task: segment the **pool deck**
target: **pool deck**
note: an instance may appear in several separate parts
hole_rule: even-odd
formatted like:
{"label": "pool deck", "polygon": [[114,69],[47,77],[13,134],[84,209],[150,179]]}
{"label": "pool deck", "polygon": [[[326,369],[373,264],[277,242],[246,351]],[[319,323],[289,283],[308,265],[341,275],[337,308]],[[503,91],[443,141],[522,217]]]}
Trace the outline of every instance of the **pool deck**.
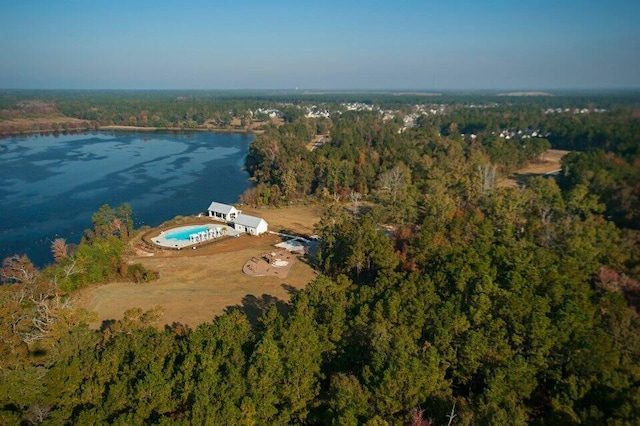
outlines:
{"label": "pool deck", "polygon": [[[199,227],[191,225],[189,226],[180,226],[160,232],[157,236],[151,238],[151,241],[157,245],[162,247],[174,249],[180,249],[188,247],[192,247],[195,248],[200,245],[209,243],[215,239],[194,243],[189,240],[181,240],[167,239],[165,236],[171,232],[182,228]],[[206,226],[225,228],[224,236],[219,238],[232,237],[236,237],[244,234],[240,231],[237,231],[231,227],[220,223],[216,223]],[[203,225],[199,225],[201,228]]]}

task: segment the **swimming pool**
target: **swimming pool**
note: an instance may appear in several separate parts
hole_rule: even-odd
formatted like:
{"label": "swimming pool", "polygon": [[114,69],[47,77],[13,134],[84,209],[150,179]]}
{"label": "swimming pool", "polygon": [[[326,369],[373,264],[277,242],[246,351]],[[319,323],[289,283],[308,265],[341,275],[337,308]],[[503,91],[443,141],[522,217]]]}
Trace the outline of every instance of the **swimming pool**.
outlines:
{"label": "swimming pool", "polygon": [[208,242],[223,237],[237,236],[242,233],[226,225],[220,224],[201,225],[191,225],[172,228],[161,232],[149,240],[159,246],[178,250],[190,246],[194,247],[199,244]]}
{"label": "swimming pool", "polygon": [[192,226],[188,227],[183,227],[172,230],[164,234],[164,238],[168,240],[186,241],[190,241],[190,235],[195,234],[202,232],[208,232],[210,228],[209,226]]}

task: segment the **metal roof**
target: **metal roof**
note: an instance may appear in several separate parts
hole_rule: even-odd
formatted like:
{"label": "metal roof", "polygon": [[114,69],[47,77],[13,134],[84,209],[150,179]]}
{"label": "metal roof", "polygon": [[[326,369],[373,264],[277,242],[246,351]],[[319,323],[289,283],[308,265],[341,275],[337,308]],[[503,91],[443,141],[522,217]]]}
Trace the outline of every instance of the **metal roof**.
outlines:
{"label": "metal roof", "polygon": [[210,211],[221,213],[227,215],[234,211],[234,209],[237,213],[238,211],[234,206],[216,202],[212,202],[207,210]]}
{"label": "metal roof", "polygon": [[257,228],[262,221],[267,225],[266,221],[260,217],[256,217],[244,214],[238,214],[236,218],[233,222],[240,225],[247,226],[253,228]]}

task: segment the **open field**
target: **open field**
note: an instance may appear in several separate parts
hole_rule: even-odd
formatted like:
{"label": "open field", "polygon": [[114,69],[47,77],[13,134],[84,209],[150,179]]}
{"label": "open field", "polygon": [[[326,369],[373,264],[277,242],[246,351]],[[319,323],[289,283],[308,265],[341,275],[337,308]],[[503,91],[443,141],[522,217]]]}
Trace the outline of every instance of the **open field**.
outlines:
{"label": "open field", "polygon": [[61,116],[51,116],[49,117],[20,118],[15,118],[4,120],[3,119],[2,124],[10,125],[27,126],[35,124],[73,123],[84,123],[89,120],[85,120],[71,117]]}
{"label": "open field", "polygon": [[[246,275],[241,271],[247,259],[274,250],[273,245],[282,239],[270,234],[259,237],[244,236],[237,238],[229,238],[214,245],[179,251],[168,250],[159,252],[151,256],[135,256],[130,261],[142,263],[145,267],[160,273],[160,279],[150,283],[136,284],[129,282],[111,283],[84,289],[78,295],[78,306],[97,313],[99,321],[96,326],[107,320],[121,319],[125,311],[132,308],[150,309],[157,305],[162,306],[165,311],[160,324],[182,323],[194,327],[203,322],[209,322],[228,309],[242,309],[252,318],[268,304],[288,301],[291,292],[301,288],[315,278],[316,272],[304,262],[296,261],[286,279],[271,276],[255,277]],[[246,213],[262,216],[270,223],[270,229],[301,233],[311,233],[315,222],[319,219],[319,207],[303,207],[253,210],[243,209]]]}
{"label": "open field", "polygon": [[561,168],[561,159],[571,151],[550,149],[542,156],[542,162],[532,163],[517,171],[510,176],[498,182],[497,187],[516,187],[523,183],[530,177],[538,175],[542,175],[556,171]]}
{"label": "open field", "polygon": [[272,119],[268,122],[257,121],[245,126],[241,126],[238,120],[232,127],[221,127],[210,122],[193,128],[177,127],[164,127],[121,125],[98,125],[90,120],[55,115],[55,116],[38,117],[0,118],[0,135],[6,136],[12,135],[69,131],[82,131],[91,130],[137,132],[160,132],[164,131],[175,132],[197,132],[240,133],[248,133],[261,134],[268,125],[273,124],[280,126],[284,124],[283,119]]}
{"label": "open field", "polygon": [[290,233],[296,233],[309,235],[313,234],[313,227],[318,222],[323,211],[323,207],[313,205],[309,206],[301,206],[278,208],[252,209],[240,206],[243,213],[264,218],[268,222],[270,231]]}
{"label": "open field", "polygon": [[70,117],[60,116],[49,116],[47,117],[19,118],[15,118],[0,120],[0,135],[24,134],[46,132],[51,132],[55,130],[63,131],[65,126],[72,131],[83,130],[90,126],[89,121]]}

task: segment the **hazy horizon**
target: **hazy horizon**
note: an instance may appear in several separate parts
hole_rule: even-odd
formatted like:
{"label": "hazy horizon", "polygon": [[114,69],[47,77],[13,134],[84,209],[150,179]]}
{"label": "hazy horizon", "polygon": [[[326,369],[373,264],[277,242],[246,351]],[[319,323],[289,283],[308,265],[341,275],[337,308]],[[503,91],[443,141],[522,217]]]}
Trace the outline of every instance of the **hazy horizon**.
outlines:
{"label": "hazy horizon", "polygon": [[204,88],[105,88],[98,87],[94,88],[67,88],[63,87],[45,88],[18,88],[0,87],[0,92],[132,92],[163,92],[180,94],[193,92],[198,93],[213,93],[217,92],[228,93],[285,94],[316,95],[337,94],[372,94],[407,95],[421,95],[426,98],[450,95],[454,96],[481,95],[495,96],[508,95],[534,96],[539,95],[560,96],[578,94],[624,94],[640,92],[640,86],[636,87],[586,88],[559,88],[555,89],[535,88],[517,88],[499,89],[495,88],[479,89],[442,89],[438,90],[422,89],[360,88],[347,88],[337,89],[328,87],[324,88]]}
{"label": "hazy horizon", "polygon": [[4,46],[0,72],[0,89],[104,90],[258,90],[377,91],[445,92],[450,91],[547,91],[632,90],[640,88],[640,28],[635,21],[640,14],[640,3],[627,1],[508,2],[503,0],[486,3],[467,1],[443,4],[411,0],[400,4],[378,1],[365,3],[329,1],[308,4],[290,1],[260,2],[252,1],[226,6],[217,2],[193,1],[183,5],[163,0],[96,2],[71,1],[47,3],[5,2],[0,20],[0,33]]}

